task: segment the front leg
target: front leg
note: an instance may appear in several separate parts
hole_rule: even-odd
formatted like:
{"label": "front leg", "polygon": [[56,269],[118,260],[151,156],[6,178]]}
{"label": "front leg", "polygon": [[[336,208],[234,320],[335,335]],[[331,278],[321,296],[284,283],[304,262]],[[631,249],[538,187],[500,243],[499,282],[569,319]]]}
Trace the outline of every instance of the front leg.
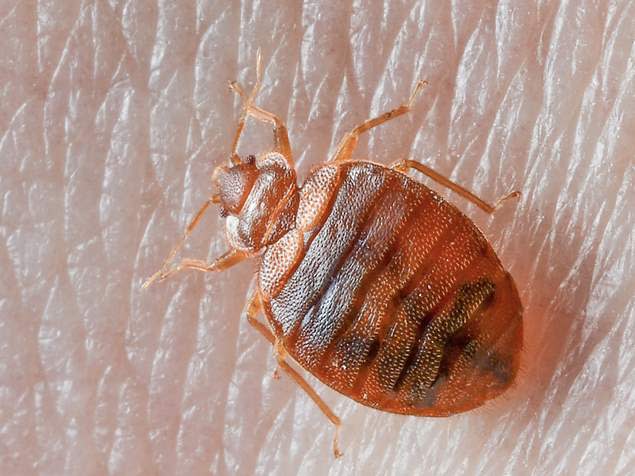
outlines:
{"label": "front leg", "polygon": [[231,267],[250,257],[250,254],[236,249],[232,249],[215,260],[211,263],[207,263],[203,260],[186,258],[182,259],[178,265],[169,269],[162,268],[158,271],[144,283],[143,288],[146,288],[156,281],[162,281],[176,273],[185,269],[190,269],[205,272],[222,271]]}

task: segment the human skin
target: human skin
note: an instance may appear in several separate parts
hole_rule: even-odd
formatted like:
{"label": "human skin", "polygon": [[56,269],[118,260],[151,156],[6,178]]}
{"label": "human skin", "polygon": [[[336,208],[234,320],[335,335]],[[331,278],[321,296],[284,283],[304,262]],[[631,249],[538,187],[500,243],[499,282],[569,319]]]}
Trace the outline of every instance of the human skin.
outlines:
{"label": "human skin", "polygon": [[[404,3],[296,2],[118,2],[4,0],[0,5],[0,372],[0,475],[58,474],[366,474],[627,474],[635,463],[634,191],[635,109],[635,3],[630,1],[508,2],[473,1]],[[330,448],[334,430],[310,399],[285,374],[276,380],[271,346],[240,317],[257,259],[221,273],[183,272],[142,292],[141,283],[157,269],[198,207],[212,194],[211,171],[228,158],[240,103],[226,88],[230,78],[252,85],[258,47],[266,65],[259,105],[280,115],[287,123],[300,181],[312,167],[326,160],[343,134],[359,123],[404,101],[419,78],[430,82],[411,113],[370,132],[353,155],[386,164],[405,158],[421,161],[490,201],[516,188],[523,194],[490,216],[418,175],[412,176],[437,189],[468,214],[483,231],[514,278],[524,305],[525,344],[518,383],[500,399],[467,414],[437,419],[397,416],[363,407],[307,377],[343,422],[340,440],[344,456],[335,461]],[[188,242],[184,255],[210,260],[226,251],[222,218],[212,208]],[[260,153],[272,148],[270,127],[250,122],[239,152]]]}

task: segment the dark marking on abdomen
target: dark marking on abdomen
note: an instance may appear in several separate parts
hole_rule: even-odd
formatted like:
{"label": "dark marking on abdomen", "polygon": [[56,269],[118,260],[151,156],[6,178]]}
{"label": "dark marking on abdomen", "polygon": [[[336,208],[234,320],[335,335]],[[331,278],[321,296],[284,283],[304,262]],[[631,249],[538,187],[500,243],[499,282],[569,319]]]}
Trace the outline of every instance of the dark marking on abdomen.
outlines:
{"label": "dark marking on abdomen", "polygon": [[[350,251],[366,213],[371,207],[384,185],[384,176],[376,171],[362,168],[347,174],[339,186],[330,212],[322,226],[318,229],[311,240],[305,253],[296,269],[289,277],[278,295],[270,301],[272,314],[282,330],[285,340],[293,335],[307,312],[320,298],[327,289],[330,280],[340,261]],[[354,201],[351,197],[358,197]],[[338,210],[337,214],[332,212]]]}
{"label": "dark marking on abdomen", "polygon": [[460,287],[451,306],[437,315],[431,320],[420,341],[414,358],[410,366],[405,369],[404,376],[397,390],[402,401],[412,404],[425,399],[428,392],[439,376],[439,370],[446,351],[446,345],[451,336],[460,330],[471,318],[488,300],[495,291],[494,283],[487,278],[483,278],[473,283],[466,283]]}
{"label": "dark marking on abdomen", "polygon": [[427,257],[413,270],[409,279],[403,282],[393,298],[395,312],[386,316],[383,326],[386,330],[381,336],[381,347],[375,362],[367,361],[368,371],[361,372],[355,384],[355,388],[375,399],[392,399],[399,383],[405,379],[404,375],[414,359],[420,342],[429,324],[455,294],[456,279],[481,255],[480,243],[476,240],[467,221],[459,219],[441,235],[435,245],[428,250]]}
{"label": "dark marking on abdomen", "polygon": [[[400,185],[399,175],[386,175],[384,186],[366,212],[363,220],[359,222],[358,232],[351,240],[351,247],[338,263],[323,292],[306,314],[300,323],[295,348],[299,359],[304,366],[310,369],[321,366],[328,355],[329,350],[342,334],[348,329],[358,312],[360,300],[376,272],[390,255],[394,244],[405,224],[419,203],[406,194]],[[342,211],[334,207],[330,213],[335,217]]]}
{"label": "dark marking on abdomen", "polygon": [[[346,319],[347,324],[334,336],[332,345],[325,354],[322,366],[330,384],[341,391],[358,392],[358,387],[364,380],[369,367],[383,348],[383,333],[380,329],[387,327],[395,317],[394,298],[421,265],[427,261],[430,251],[438,244],[451,223],[443,204],[437,201],[433,192],[427,189],[408,189],[408,183],[400,176],[399,190],[395,190],[395,202],[400,199],[405,207],[399,229],[395,228],[391,238],[392,242],[388,250],[380,254],[383,258],[374,270],[369,270],[359,291],[353,308]],[[383,226],[390,225],[391,211],[383,221]]]}

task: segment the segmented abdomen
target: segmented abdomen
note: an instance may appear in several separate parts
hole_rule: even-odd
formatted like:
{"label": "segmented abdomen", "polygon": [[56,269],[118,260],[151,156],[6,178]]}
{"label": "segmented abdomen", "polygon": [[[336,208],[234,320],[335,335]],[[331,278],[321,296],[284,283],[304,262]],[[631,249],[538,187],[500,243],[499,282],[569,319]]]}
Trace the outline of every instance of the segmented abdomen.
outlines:
{"label": "segmented abdomen", "polygon": [[264,253],[259,272],[260,289],[269,323],[295,360],[329,386],[367,405],[401,413],[443,415],[467,410],[502,392],[512,381],[517,369],[522,336],[520,303],[514,285],[483,236],[465,216],[426,187],[393,170],[368,162],[349,162],[317,168],[304,183],[295,229]]}

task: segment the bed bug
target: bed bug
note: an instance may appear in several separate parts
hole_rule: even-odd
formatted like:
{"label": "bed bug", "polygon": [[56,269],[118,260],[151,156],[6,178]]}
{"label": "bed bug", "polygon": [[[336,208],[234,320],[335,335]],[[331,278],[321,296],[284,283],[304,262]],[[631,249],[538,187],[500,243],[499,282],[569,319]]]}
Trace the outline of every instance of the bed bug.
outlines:
{"label": "bed bug", "polygon": [[[389,167],[369,161],[352,160],[353,151],[362,133],[409,111],[426,81],[418,82],[408,102],[380,116],[362,123],[344,136],[332,158],[312,169],[302,185],[298,184],[286,128],[280,118],[254,104],[261,81],[261,66],[258,54],[255,85],[249,95],[234,81],[229,87],[243,99],[243,109],[234,139],[229,164],[216,167],[212,180],[218,191],[199,210],[159,271],[145,283],[144,287],[184,269],[218,272],[251,257],[259,259],[256,283],[247,299],[246,318],[273,345],[279,366],[293,378],[338,429],[341,421],[298,372],[287,363],[288,356],[329,387],[363,404],[382,411],[421,416],[447,416],[473,409],[504,392],[515,381],[522,344],[522,307],[515,284],[480,231],[466,216],[432,190],[405,174],[411,169],[419,171],[476,204],[489,214],[505,199],[519,195],[515,191],[491,205],[422,164],[407,159]],[[212,204],[218,204],[225,219],[229,251],[211,263],[183,258],[177,266],[171,265],[185,240]],[[274,150],[242,160],[236,150],[246,120],[250,117],[273,125]],[[336,430],[333,444],[335,455],[339,456]],[[259,311],[265,314],[266,324],[256,319]]]}

